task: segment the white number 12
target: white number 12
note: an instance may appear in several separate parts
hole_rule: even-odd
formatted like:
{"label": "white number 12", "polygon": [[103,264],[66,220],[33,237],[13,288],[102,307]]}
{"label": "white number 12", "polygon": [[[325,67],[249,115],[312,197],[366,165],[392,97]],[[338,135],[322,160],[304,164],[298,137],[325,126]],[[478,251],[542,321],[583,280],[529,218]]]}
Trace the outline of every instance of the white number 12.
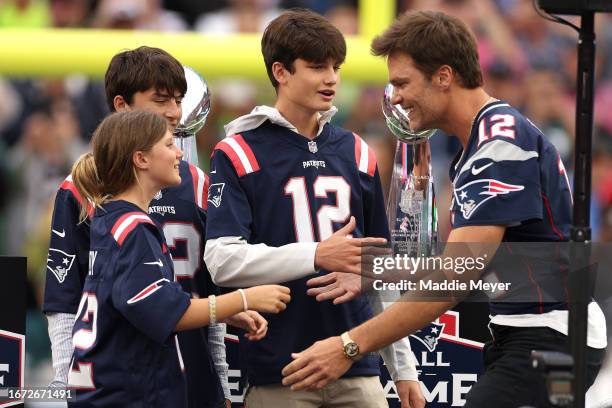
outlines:
{"label": "white number 12", "polygon": [[[333,234],[333,223],[339,223],[347,221],[350,215],[350,204],[351,188],[344,178],[339,176],[318,176],[313,185],[315,198],[327,198],[328,193],[336,193],[336,205],[324,205],[319,208],[316,216],[319,234],[319,240],[324,240]],[[285,186],[285,194],[291,196],[293,204],[293,213],[296,238],[298,242],[315,242],[315,235],[306,185],[304,177],[296,177],[289,179]]]}

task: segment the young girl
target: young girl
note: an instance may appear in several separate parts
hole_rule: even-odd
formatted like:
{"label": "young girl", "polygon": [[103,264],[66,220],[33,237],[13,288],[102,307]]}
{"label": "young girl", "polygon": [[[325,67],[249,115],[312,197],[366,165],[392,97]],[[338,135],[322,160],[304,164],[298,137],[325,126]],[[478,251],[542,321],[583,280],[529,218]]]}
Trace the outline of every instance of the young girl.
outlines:
{"label": "young girl", "polygon": [[173,332],[201,327],[222,320],[247,309],[275,313],[284,310],[290,298],[288,288],[276,285],[259,286],[207,299],[191,299],[174,280],[173,265],[161,229],[147,214],[149,204],[155,194],[163,188],[179,184],[181,180],[178,168],[182,153],[175,145],[165,120],[159,115],[143,111],[113,113],[100,124],[93,136],[93,152],[82,156],[72,169],[72,176],[77,192],[89,202],[89,208],[82,207],[81,220],[92,214],[89,268],[73,331],[74,354],[68,379],[69,387],[75,389],[75,397],[68,402],[70,406],[179,407],[186,405],[181,355]]}

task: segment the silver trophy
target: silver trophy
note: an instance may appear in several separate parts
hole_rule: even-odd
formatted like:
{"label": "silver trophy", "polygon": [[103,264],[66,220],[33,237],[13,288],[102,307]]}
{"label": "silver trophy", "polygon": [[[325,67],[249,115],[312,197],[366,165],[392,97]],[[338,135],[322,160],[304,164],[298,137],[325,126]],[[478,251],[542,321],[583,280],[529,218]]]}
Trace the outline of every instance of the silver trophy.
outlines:
{"label": "silver trophy", "polygon": [[205,123],[211,108],[211,102],[209,88],[207,82],[196,72],[192,68],[184,66],[184,70],[187,83],[187,90],[182,101],[182,116],[178,126],[174,132],[175,143],[184,153],[184,160],[198,166],[198,156],[196,138],[197,132],[201,130]]}
{"label": "silver trophy", "polygon": [[435,129],[417,132],[413,131],[410,125],[409,113],[399,105],[392,103],[393,86],[389,83],[385,89],[382,106],[387,125],[390,130],[398,139],[392,176],[387,206],[387,214],[391,236],[391,243],[395,254],[405,254],[412,257],[434,255],[438,236],[437,212],[431,162],[431,155],[429,138],[435,133]]}

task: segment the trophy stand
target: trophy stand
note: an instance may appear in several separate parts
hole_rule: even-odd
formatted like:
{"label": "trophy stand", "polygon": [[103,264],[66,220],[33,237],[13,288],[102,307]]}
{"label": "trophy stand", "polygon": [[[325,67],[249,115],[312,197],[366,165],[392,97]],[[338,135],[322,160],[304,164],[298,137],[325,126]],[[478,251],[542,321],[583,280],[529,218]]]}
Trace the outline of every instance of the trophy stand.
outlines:
{"label": "trophy stand", "polygon": [[437,213],[431,163],[430,143],[427,138],[415,144],[410,144],[401,140],[397,142],[395,158],[387,207],[387,213],[394,254],[405,254],[411,257],[434,255],[438,236]]}

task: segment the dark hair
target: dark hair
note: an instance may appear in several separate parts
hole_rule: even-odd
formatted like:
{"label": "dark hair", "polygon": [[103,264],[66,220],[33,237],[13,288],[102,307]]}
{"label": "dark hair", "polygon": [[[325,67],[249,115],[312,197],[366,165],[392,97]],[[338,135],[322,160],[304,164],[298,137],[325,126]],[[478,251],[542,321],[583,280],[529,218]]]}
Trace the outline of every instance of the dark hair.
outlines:
{"label": "dark hair", "polygon": [[73,166],[71,174],[76,188],[83,199],[81,205],[81,221],[87,217],[87,206],[92,204],[94,208],[105,202],[111,197],[124,191],[137,182],[137,178],[132,157],[136,151],[149,151],[165,134],[168,128],[167,123],[162,116],[148,111],[137,110],[111,114],[102,121],[95,131],[92,140],[93,153],[87,153],[81,156]]}
{"label": "dark hair", "polygon": [[186,93],[187,85],[183,67],[175,58],[162,49],[144,46],[131,50],[124,51],[115,55],[111,60],[105,75],[105,87],[107,102],[111,112],[115,111],[113,100],[118,95],[122,96],[127,103],[131,104],[134,93],[146,91],[151,88],[168,92],[171,97],[177,91],[182,95]]}
{"label": "dark hair", "polygon": [[373,55],[386,56],[396,52],[402,52],[411,57],[418,69],[430,78],[441,65],[448,65],[457,72],[464,87],[472,89],[482,86],[483,80],[475,38],[463,22],[456,18],[440,12],[422,11],[415,11],[403,15],[397,18],[383,34],[373,39],[371,47]]}
{"label": "dark hair", "polygon": [[324,17],[310,10],[294,8],[284,12],[267,26],[263,34],[261,42],[261,48],[267,72],[275,89],[279,86],[272,72],[272,66],[274,62],[280,62],[289,72],[294,73],[294,61],[299,58],[312,63],[324,63],[331,59],[334,64],[342,65],[346,56],[346,42],[341,32]]}

